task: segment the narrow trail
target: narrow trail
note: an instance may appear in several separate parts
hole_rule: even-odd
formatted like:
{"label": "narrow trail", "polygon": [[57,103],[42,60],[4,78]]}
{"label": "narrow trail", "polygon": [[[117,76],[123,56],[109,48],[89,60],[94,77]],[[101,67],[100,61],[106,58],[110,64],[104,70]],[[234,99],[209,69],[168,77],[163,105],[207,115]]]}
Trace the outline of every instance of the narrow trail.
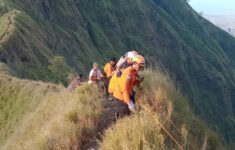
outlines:
{"label": "narrow trail", "polygon": [[96,139],[85,144],[81,149],[84,150],[98,150],[99,148],[99,141],[102,141],[102,137],[107,129],[112,125],[115,124],[116,120],[116,116],[115,112],[116,112],[115,110],[111,109],[114,104],[114,101],[109,101],[111,100],[104,99],[103,106],[104,106],[104,110],[102,116],[102,121],[101,119],[100,123],[97,128],[97,132]]}
{"label": "narrow trail", "polygon": [[9,15],[8,17],[8,22],[7,27],[3,34],[0,36],[0,42],[2,42],[2,41],[6,35],[7,35],[9,30],[12,23],[11,17]]}
{"label": "narrow trail", "polygon": [[17,12],[15,11],[10,12],[10,15],[8,16],[8,20],[7,27],[3,33],[4,34],[0,35],[0,44],[4,39],[9,33],[9,31],[11,27],[13,24],[13,20]]}

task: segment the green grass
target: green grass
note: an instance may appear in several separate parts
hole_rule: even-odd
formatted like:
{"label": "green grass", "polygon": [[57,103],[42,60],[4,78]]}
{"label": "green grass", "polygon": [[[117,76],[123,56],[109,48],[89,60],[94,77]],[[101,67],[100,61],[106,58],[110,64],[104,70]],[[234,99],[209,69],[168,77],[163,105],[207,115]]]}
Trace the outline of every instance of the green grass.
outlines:
{"label": "green grass", "polygon": [[8,66],[8,65],[4,63],[0,63],[0,73],[3,74],[14,76],[17,74]]}

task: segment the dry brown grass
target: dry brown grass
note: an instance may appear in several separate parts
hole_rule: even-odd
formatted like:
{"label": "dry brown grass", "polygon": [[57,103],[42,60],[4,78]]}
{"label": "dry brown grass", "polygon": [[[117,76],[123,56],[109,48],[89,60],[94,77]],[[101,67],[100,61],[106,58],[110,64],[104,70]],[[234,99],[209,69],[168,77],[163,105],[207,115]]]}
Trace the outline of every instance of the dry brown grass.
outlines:
{"label": "dry brown grass", "polygon": [[102,143],[100,141],[100,150],[159,150],[180,149],[180,147],[186,150],[200,150],[203,146],[205,139],[204,137],[213,137],[214,141],[206,145],[207,149],[213,148],[215,150],[222,150],[224,147],[219,140],[218,136],[205,126],[193,113],[185,97],[175,88],[174,84],[168,75],[161,73],[163,72],[149,70],[145,70],[140,74],[146,78],[142,85],[143,89],[137,92],[137,103],[140,107],[139,111],[131,116],[120,120],[105,132]]}
{"label": "dry brown grass", "polygon": [[97,126],[101,116],[102,112],[101,97],[102,93],[96,84],[91,86],[87,85],[83,85],[82,87],[77,88],[74,92],[70,93],[65,91],[58,94],[54,94],[45,98],[45,100],[36,108],[34,112],[28,115],[24,121],[18,128],[17,132],[12,136],[4,146],[3,150],[76,150],[80,149],[83,145],[96,138],[97,131]]}

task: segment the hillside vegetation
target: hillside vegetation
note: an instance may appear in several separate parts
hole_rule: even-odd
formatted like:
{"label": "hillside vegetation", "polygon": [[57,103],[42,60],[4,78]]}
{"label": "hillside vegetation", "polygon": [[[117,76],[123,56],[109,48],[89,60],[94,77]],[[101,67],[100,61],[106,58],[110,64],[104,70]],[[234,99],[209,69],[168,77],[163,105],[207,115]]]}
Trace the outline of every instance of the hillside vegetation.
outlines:
{"label": "hillside vegetation", "polygon": [[21,80],[6,75],[0,74],[0,129],[0,145],[1,145],[7,141],[10,136],[14,133],[16,128],[19,126],[20,122],[24,119],[24,115],[28,115],[43,101],[44,97],[50,94],[50,93],[59,92],[62,88],[62,87],[51,84],[47,84],[39,82],[29,81],[25,80]]}
{"label": "hillside vegetation", "polygon": [[140,106],[140,111],[131,116],[119,121],[105,132],[104,139],[100,144],[102,150],[114,150],[119,149],[126,150],[131,149],[135,150],[154,149],[160,150],[179,149],[197,150],[202,149],[220,150],[225,149],[221,144],[221,139],[204,124],[192,111],[185,97],[177,90],[169,77],[161,72],[157,71],[146,70],[142,74],[146,79],[142,85],[143,89],[138,95],[138,103]]}
{"label": "hillside vegetation", "polygon": [[13,20],[6,38],[3,43],[0,43],[0,61],[5,64],[21,78],[58,82],[62,82],[66,84],[64,79],[57,78],[57,74],[49,69],[50,63],[55,57],[63,57],[65,62],[71,69],[84,74],[88,73],[93,62],[96,61],[102,63],[106,62],[111,56],[120,56],[128,50],[134,49],[146,56],[150,56],[169,71],[182,91],[190,99],[189,103],[195,113],[199,115],[213,130],[218,131],[231,146],[235,140],[235,96],[234,92],[235,86],[235,53],[234,49],[235,45],[235,39],[206,20],[193,11],[185,0],[118,0],[114,1],[104,0],[95,1],[87,0],[38,0],[34,1],[30,0],[0,0],[0,16],[4,26],[0,29],[1,37],[3,36],[9,22],[9,16]]}
{"label": "hillside vegetation", "polygon": [[5,85],[1,90],[0,98],[1,102],[1,113],[0,144],[0,149],[5,150],[37,150],[61,149],[66,150],[75,149],[73,150],[81,149],[87,143],[93,139],[94,140],[98,134],[97,127],[102,120],[100,119],[102,110],[101,100],[102,92],[97,86],[91,86],[85,85],[76,90],[74,93],[68,93],[65,89],[60,86],[31,81],[26,81],[17,79],[3,75],[1,78],[1,85]]}
{"label": "hillside vegetation", "polygon": [[[169,77],[158,71],[145,70],[142,74],[146,79],[142,85],[142,90],[138,91],[137,102],[140,106],[140,110],[134,114],[118,121],[106,129],[103,126],[107,116],[103,115],[105,111],[104,107],[102,90],[96,85],[92,86],[84,84],[83,86],[79,87],[73,92],[64,91],[63,89],[54,91],[49,94],[44,94],[40,101],[37,101],[37,107],[25,107],[22,103],[20,106],[21,99],[16,99],[16,103],[10,107],[22,106],[17,111],[25,111],[24,119],[14,123],[15,127],[9,137],[6,141],[1,141],[2,145],[1,149],[6,150],[72,150],[92,148],[109,150],[116,149],[126,150],[131,149],[159,149],[166,150],[179,148],[166,133],[163,129],[161,125],[165,128],[184,149],[196,150],[200,149],[211,150],[221,150],[226,149],[223,145],[221,140],[218,135],[209,129],[192,111],[187,101],[174,86]],[[34,85],[32,81],[21,81],[28,83]],[[99,145],[91,144],[98,140]],[[43,88],[44,83],[37,86]],[[30,100],[26,96],[25,103]],[[23,88],[25,92],[31,89]],[[20,94],[21,91],[16,91],[15,94]],[[97,138],[103,133],[103,138]],[[46,88],[51,90],[51,87]],[[5,87],[8,89],[11,87]]]}

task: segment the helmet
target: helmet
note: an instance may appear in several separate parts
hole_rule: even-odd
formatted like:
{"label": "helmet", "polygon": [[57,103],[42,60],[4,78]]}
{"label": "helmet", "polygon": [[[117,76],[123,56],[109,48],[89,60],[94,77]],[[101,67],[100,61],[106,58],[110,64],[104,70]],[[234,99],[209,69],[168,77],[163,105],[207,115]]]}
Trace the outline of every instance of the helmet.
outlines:
{"label": "helmet", "polygon": [[145,58],[144,57],[140,55],[136,55],[133,59],[132,62],[134,63],[135,62],[143,66],[145,66]]}
{"label": "helmet", "polygon": [[132,59],[137,55],[135,53],[129,52],[128,53],[127,57]]}
{"label": "helmet", "polygon": [[133,50],[131,52],[137,55],[138,55],[138,52]]}

